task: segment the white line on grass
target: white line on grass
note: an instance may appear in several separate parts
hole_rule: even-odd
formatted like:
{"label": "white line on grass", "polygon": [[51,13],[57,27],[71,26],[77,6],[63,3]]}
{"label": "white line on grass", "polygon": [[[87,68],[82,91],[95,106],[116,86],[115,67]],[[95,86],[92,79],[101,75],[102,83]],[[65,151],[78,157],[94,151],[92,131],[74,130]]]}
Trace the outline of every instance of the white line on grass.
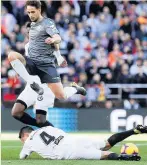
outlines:
{"label": "white line on grass", "polygon": [[[2,144],[1,148],[21,148],[23,146],[14,146],[12,145],[8,146],[10,145],[4,146]],[[138,146],[147,146],[147,143],[142,143],[144,144],[140,143],[134,143]],[[115,145],[115,147],[119,147],[123,145],[122,144],[119,144]]]}

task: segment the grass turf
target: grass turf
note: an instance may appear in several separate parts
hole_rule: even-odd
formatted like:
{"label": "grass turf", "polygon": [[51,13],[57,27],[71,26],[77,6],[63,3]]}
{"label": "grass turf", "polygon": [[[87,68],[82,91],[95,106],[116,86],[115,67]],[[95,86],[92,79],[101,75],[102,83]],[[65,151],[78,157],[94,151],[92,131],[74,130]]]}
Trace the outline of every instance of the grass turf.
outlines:
{"label": "grass turf", "polygon": [[[18,141],[2,141],[1,144],[1,160],[2,158],[1,164],[4,165],[44,165],[98,165],[103,165],[107,164],[112,165],[121,165],[125,164],[126,165],[131,165],[133,162],[133,165],[147,165],[147,141],[145,142],[134,142],[132,143],[138,144],[139,151],[142,158],[141,161],[137,162],[139,161],[130,162],[132,161],[118,161],[100,160],[46,160],[42,158],[38,155],[34,153],[27,159],[25,160],[19,160],[19,153],[21,150],[22,144]],[[127,142],[122,142],[124,143],[121,143],[117,146],[113,147],[112,151],[119,153],[121,145]]]}

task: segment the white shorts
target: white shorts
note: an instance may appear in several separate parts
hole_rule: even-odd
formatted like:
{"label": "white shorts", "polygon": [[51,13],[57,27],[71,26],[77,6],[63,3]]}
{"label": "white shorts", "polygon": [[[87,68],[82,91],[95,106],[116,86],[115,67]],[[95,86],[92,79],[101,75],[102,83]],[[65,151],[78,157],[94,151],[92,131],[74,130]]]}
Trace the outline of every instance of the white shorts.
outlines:
{"label": "white shorts", "polygon": [[58,152],[58,156],[59,155],[57,159],[96,159],[101,160],[102,152],[104,151],[100,150],[106,146],[106,141],[103,140],[101,141],[91,138],[82,137],[84,138],[67,137],[69,138],[65,138],[63,142],[61,144],[58,149],[60,151],[56,151],[56,155]]}
{"label": "white shorts", "polygon": [[44,90],[44,94],[40,96],[31,88],[29,84],[27,84],[25,88],[18,97],[17,100],[18,103],[19,101],[25,104],[26,108],[30,107],[31,106],[35,105],[35,109],[37,109],[46,111],[49,109],[47,108],[51,108],[55,105],[54,104],[55,97],[53,93],[47,85],[48,84],[41,84],[41,86]]}

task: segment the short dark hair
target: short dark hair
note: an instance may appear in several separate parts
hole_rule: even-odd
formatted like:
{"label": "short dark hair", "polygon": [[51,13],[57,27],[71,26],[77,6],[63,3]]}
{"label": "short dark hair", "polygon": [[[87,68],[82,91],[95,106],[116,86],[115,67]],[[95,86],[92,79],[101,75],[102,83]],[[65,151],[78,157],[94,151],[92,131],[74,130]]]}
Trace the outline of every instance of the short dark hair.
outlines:
{"label": "short dark hair", "polygon": [[27,0],[25,6],[25,7],[30,6],[32,6],[38,9],[41,8],[41,4],[40,0]]}
{"label": "short dark hair", "polygon": [[28,126],[25,126],[21,128],[19,134],[19,138],[21,138],[22,137],[24,133],[31,133],[34,129],[32,127]]}

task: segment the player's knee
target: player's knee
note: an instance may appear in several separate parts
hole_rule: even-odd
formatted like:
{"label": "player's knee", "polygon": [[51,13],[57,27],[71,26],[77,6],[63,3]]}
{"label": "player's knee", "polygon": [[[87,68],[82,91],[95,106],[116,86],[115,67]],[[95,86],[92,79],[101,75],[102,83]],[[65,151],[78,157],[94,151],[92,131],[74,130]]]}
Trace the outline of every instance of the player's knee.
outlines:
{"label": "player's knee", "polygon": [[26,64],[26,62],[24,57],[19,53],[12,51],[10,53],[9,51],[8,58],[9,62],[11,62],[17,59],[21,61],[25,66]]}
{"label": "player's knee", "polygon": [[10,62],[15,60],[18,59],[16,55],[16,52],[12,51],[10,53],[9,51],[8,58],[8,59]]}
{"label": "player's knee", "polygon": [[17,109],[12,109],[11,114],[14,118],[17,117],[19,118],[22,117],[24,112],[16,110]]}
{"label": "player's knee", "polygon": [[12,109],[11,114],[14,118],[17,117],[19,118],[22,117],[25,109],[23,106],[17,103],[15,104],[14,105]]}
{"label": "player's knee", "polygon": [[100,149],[103,151],[106,151],[110,149],[112,147],[108,141],[107,140],[105,147]]}

